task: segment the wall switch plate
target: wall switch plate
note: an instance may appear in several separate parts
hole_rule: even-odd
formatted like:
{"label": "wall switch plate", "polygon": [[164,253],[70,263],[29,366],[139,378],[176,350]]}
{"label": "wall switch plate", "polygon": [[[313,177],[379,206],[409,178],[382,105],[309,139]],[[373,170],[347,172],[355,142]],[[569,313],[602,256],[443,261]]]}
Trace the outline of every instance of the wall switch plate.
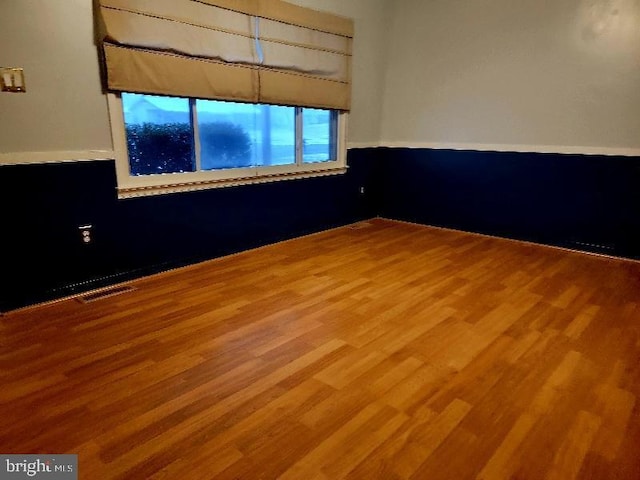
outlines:
{"label": "wall switch plate", "polygon": [[26,92],[26,88],[23,68],[14,68],[0,67],[0,91],[4,92],[21,93]]}

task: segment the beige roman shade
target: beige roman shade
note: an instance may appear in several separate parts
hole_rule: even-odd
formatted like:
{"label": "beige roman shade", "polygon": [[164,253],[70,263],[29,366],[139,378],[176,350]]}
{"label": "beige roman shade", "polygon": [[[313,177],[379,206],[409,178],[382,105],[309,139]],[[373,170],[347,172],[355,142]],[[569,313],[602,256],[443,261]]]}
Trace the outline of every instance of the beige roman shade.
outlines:
{"label": "beige roman shade", "polygon": [[102,43],[106,66],[107,86],[109,90],[215,99],[231,100],[350,110],[351,61],[353,30],[353,20],[305,8],[279,0],[99,0],[99,7]]}

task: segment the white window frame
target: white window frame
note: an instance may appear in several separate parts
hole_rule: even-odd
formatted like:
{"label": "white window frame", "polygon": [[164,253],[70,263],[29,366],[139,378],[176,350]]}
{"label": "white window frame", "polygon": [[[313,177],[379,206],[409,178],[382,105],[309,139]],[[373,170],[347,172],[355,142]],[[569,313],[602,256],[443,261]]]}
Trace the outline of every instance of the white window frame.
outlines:
{"label": "white window frame", "polygon": [[[302,157],[302,143],[298,137],[296,141],[296,163],[288,165],[238,168],[219,170],[139,175],[131,175],[128,154],[122,101],[120,93],[108,93],[107,97],[115,157],[118,192],[118,198],[125,198],[181,192],[256,183],[339,174],[345,173],[347,169],[346,160],[346,136],[348,113],[338,111],[337,126],[337,159],[331,161],[304,163]],[[197,132],[197,122],[195,122],[195,148],[200,149]],[[296,122],[301,122],[301,115],[296,115]],[[300,136],[301,130],[297,124],[296,130]]]}

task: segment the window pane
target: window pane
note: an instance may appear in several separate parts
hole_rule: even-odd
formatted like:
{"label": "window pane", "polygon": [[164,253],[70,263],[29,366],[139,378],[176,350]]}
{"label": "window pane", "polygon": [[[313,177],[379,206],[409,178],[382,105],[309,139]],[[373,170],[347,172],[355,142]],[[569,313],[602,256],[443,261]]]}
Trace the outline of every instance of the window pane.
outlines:
{"label": "window pane", "polygon": [[238,168],[258,166],[295,164],[295,108],[208,100],[196,100],[200,144],[201,166],[203,170]]}
{"label": "window pane", "polygon": [[295,130],[295,108],[293,107],[260,105],[263,124],[262,153],[262,161],[261,165],[282,165],[295,164],[295,143],[296,139]]}
{"label": "window pane", "polygon": [[189,100],[184,98],[166,97],[128,93],[123,93],[122,97],[130,170],[131,175],[141,175],[195,171],[193,140]]}
{"label": "window pane", "polygon": [[336,160],[336,138],[335,117],[336,113],[330,110],[303,108],[303,161],[306,163],[323,162]]}

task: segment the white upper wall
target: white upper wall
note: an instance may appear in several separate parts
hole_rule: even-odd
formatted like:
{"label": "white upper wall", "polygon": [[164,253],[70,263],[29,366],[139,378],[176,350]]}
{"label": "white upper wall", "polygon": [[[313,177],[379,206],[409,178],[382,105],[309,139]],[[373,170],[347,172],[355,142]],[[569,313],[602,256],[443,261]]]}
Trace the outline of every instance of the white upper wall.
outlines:
{"label": "white upper wall", "polygon": [[586,147],[577,149],[587,152],[605,149],[638,149],[640,145],[640,0],[466,0],[396,0],[393,18],[389,26],[389,47],[381,133],[382,144],[405,144],[478,145]]}
{"label": "white upper wall", "polygon": [[375,144],[379,141],[381,120],[382,104],[388,28],[394,0],[287,0],[298,5],[327,11],[355,19],[355,31],[352,73],[353,77],[352,94],[352,109],[349,119],[348,144]]}
{"label": "white upper wall", "polygon": [[[298,4],[355,18],[356,30],[353,69],[353,100],[348,142],[352,144],[437,144],[443,146],[550,146],[560,151],[569,146],[585,152],[601,149],[639,149],[640,141],[640,0],[517,0],[293,0]],[[0,133],[0,162],[3,153],[108,150],[112,149],[105,95],[102,91],[93,28],[92,0],[1,0],[0,5],[0,66],[25,66],[27,94],[0,94],[3,123]]]}
{"label": "white upper wall", "polygon": [[0,130],[0,153],[13,152],[111,150],[111,142],[106,99],[101,90],[98,61],[94,39],[91,0],[0,0],[0,67],[24,67],[27,92],[23,94],[0,93],[0,110],[3,124]]}
{"label": "white upper wall", "polygon": [[[3,123],[0,133],[0,153],[31,152],[62,152],[112,149],[106,98],[102,90],[96,46],[94,41],[92,0],[0,0],[0,66],[25,67],[27,94],[0,93],[0,107]],[[384,28],[387,0],[293,0],[294,3],[355,18],[356,35],[354,45],[352,113],[350,117],[348,142],[375,143],[379,137],[383,73],[383,56],[379,53],[385,43],[380,33]]]}

